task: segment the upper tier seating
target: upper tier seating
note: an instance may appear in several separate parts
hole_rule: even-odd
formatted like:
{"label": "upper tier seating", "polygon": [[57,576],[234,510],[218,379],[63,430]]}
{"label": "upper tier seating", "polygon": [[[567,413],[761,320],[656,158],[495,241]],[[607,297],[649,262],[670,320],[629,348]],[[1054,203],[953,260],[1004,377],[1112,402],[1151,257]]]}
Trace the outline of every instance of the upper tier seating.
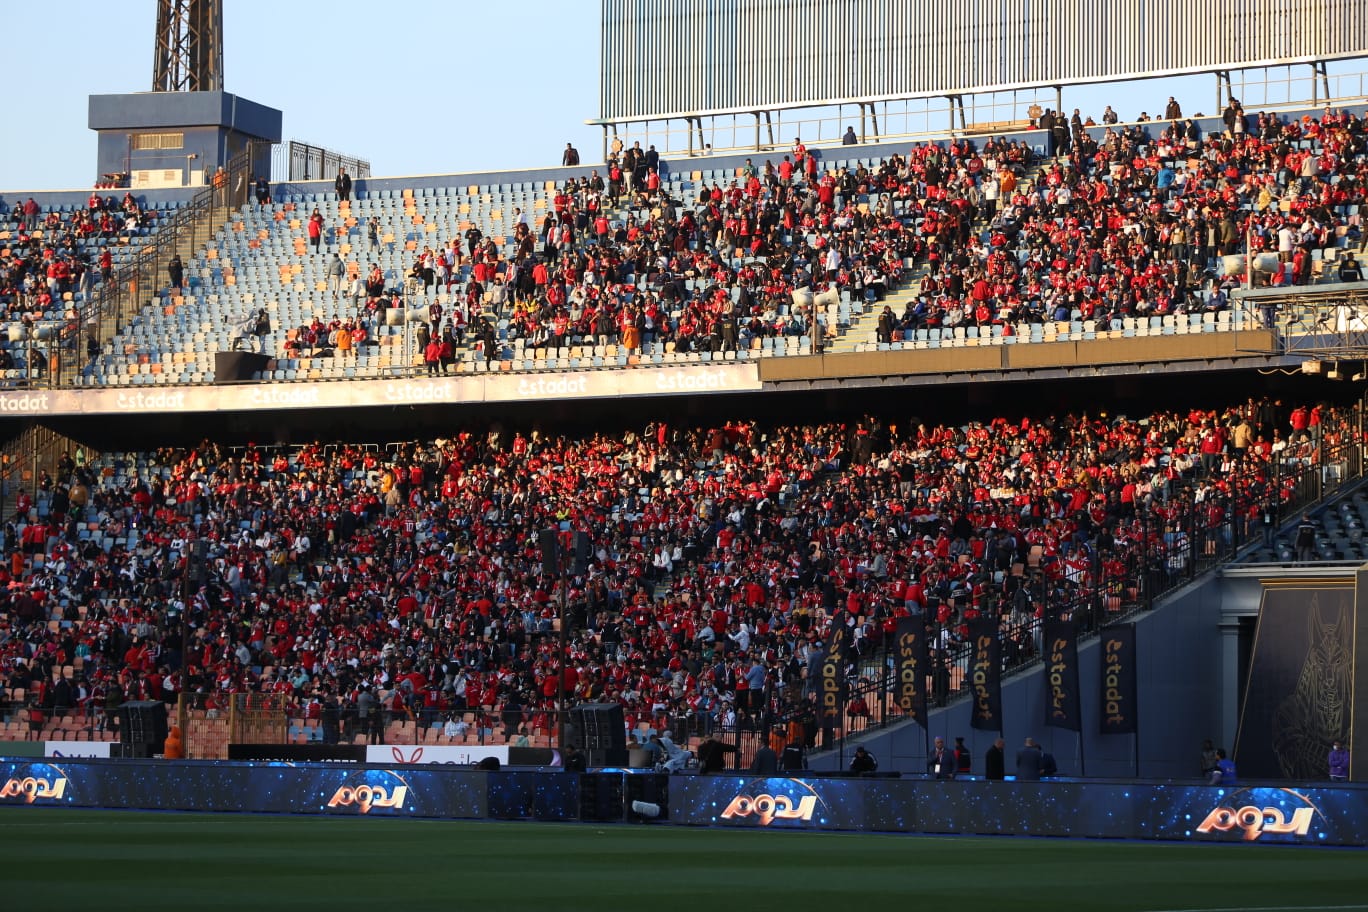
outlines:
{"label": "upper tier seating", "polygon": [[[1064,156],[1041,163],[1024,143],[923,145],[884,161],[834,159],[794,169],[795,195],[767,161],[754,179],[715,170],[667,174],[658,188],[609,199],[582,181],[382,190],[340,203],[332,193],[298,195],[263,209],[245,206],[190,265],[186,294],[161,296],[111,345],[88,382],[118,384],[211,381],[213,353],[234,346],[255,314],[264,310],[271,329],[247,340],[273,359],[262,379],[290,380],[388,376],[422,367],[425,351],[415,332],[421,319],[435,338],[449,321],[454,331],[440,370],[556,370],[779,356],[810,351],[813,305],[834,350],[951,347],[1222,331],[1249,325],[1255,316],[1231,310],[1226,293],[1243,282],[1245,237],[1252,235],[1262,282],[1296,284],[1335,279],[1339,258],[1361,243],[1368,156],[1359,119],[1267,123],[1245,139],[1189,136],[1176,126],[1136,126],[1077,142]],[[533,274],[546,252],[543,221],[559,212],[568,227],[546,277]],[[333,344],[340,323],[365,334],[362,344]],[[324,226],[317,251],[309,240],[308,221],[316,211]],[[490,300],[496,274],[508,284],[506,301]],[[442,258],[453,247],[451,282],[442,281]],[[594,208],[601,203],[607,231],[601,245]],[[484,240],[472,257],[466,240],[473,227]],[[362,289],[374,263],[379,279],[369,295]],[[331,279],[333,254],[344,264],[341,282]],[[424,256],[430,279],[420,280],[412,268]],[[520,241],[518,211],[526,216],[528,240]],[[369,220],[378,219],[377,243],[368,240]]]}
{"label": "upper tier seating", "polygon": [[127,192],[121,200],[95,193],[85,206],[67,204],[41,205],[31,200],[19,201],[0,212],[0,299],[6,331],[0,335],[0,384],[21,384],[43,377],[45,354],[49,341],[60,337],[69,350],[84,352],[85,341],[79,338],[78,311],[91,299],[107,271],[112,274],[131,261],[165,215],[181,207],[177,201],[150,206]]}

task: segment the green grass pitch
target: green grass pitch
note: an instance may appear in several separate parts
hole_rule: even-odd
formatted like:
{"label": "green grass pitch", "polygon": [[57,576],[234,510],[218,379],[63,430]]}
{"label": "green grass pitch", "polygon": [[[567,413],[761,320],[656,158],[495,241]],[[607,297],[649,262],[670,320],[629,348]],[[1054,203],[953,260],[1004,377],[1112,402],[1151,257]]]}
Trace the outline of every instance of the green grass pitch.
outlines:
{"label": "green grass pitch", "polygon": [[0,810],[1,910],[120,910],[269,912],[273,910],[581,910],[633,912],[637,910],[873,912],[884,909],[1141,912],[1145,910],[1281,910],[1285,912],[1368,912],[1368,854],[1358,850],[1008,838],[936,837],[679,828],[660,825],[613,825],[216,815],[11,808]]}

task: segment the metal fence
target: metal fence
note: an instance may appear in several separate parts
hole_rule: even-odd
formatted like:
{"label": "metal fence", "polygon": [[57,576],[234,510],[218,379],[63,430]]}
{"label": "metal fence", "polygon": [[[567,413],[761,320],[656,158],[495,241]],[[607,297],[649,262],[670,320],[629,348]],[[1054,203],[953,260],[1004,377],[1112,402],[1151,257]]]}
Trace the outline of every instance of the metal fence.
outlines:
{"label": "metal fence", "polygon": [[279,145],[273,150],[271,171],[273,183],[318,180],[331,180],[337,177],[340,169],[345,168],[353,179],[369,178],[371,174],[370,162],[310,143],[291,139],[286,143]]}

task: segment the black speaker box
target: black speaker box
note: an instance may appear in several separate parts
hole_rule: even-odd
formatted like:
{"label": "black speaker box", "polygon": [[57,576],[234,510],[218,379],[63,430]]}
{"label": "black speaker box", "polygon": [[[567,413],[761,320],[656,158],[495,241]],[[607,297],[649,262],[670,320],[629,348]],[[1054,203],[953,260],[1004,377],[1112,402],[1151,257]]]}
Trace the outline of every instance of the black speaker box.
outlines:
{"label": "black speaker box", "polygon": [[154,756],[151,743],[127,744],[120,742],[111,744],[110,757],[120,759],[150,759]]}
{"label": "black speaker box", "polygon": [[586,765],[591,768],[618,767],[629,767],[629,752],[625,749],[597,749],[591,748],[585,750],[586,760]]}
{"label": "black speaker box", "polygon": [[593,555],[590,539],[587,533],[581,531],[574,534],[574,574],[583,576],[587,571],[588,567]]}
{"label": "black speaker box", "polygon": [[[625,722],[622,707],[617,704],[586,704],[574,709],[574,722],[580,733],[582,749],[591,751],[602,750],[625,751],[626,747]],[[625,754],[622,764],[626,764]]]}
{"label": "black speaker box", "polygon": [[160,701],[136,701],[122,704],[118,709],[121,741],[125,746],[148,745],[151,749],[151,753],[161,753],[168,734],[167,710],[165,704]]}
{"label": "black speaker box", "polygon": [[580,795],[580,819],[588,821],[619,821],[624,819],[624,797],[621,774],[601,774],[587,773],[579,775]]}
{"label": "black speaker box", "polygon": [[553,529],[544,529],[539,534],[539,545],[542,563],[542,574],[556,578],[560,573],[559,562],[559,551],[558,532]]}

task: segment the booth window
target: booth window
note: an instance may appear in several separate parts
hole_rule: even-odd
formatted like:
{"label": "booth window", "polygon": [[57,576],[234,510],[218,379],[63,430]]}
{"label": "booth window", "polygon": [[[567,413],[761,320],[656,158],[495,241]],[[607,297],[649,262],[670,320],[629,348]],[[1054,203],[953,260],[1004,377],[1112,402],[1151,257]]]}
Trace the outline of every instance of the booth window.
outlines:
{"label": "booth window", "polygon": [[148,133],[132,134],[132,149],[136,151],[159,150],[172,150],[184,148],[184,132],[175,132],[173,133]]}

